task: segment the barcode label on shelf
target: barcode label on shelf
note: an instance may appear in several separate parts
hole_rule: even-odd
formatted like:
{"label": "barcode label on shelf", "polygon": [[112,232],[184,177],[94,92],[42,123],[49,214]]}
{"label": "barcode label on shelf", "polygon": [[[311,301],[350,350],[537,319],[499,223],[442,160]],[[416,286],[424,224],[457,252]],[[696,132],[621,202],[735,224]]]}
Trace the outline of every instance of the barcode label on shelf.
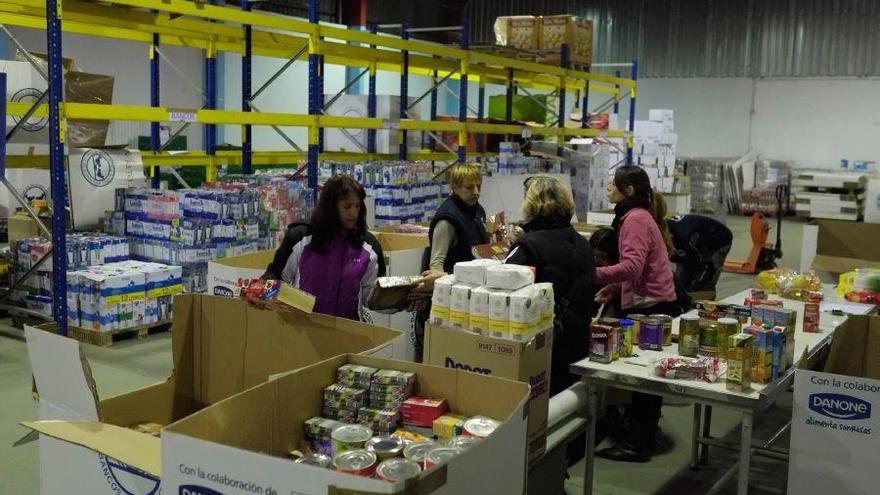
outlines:
{"label": "barcode label on shelf", "polygon": [[169,110],[169,122],[186,122],[193,123],[197,122],[197,114],[195,111],[187,110]]}
{"label": "barcode label on shelf", "polygon": [[527,139],[532,137],[532,130],[529,126],[526,126],[522,127],[521,135],[522,137]]}
{"label": "barcode label on shelf", "polygon": [[382,124],[385,129],[395,130],[399,130],[400,128],[400,123],[395,121],[386,121]]}

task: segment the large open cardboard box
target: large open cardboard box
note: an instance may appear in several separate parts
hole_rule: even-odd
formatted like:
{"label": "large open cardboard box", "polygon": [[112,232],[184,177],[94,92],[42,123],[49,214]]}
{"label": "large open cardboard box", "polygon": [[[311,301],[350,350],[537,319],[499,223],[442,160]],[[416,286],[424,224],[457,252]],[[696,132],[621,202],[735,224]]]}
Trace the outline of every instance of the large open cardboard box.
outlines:
{"label": "large open cardboard box", "polygon": [[552,352],[552,333],[546,331],[538,333],[530,341],[522,342],[479,335],[464,330],[448,327],[440,327],[430,324],[426,326],[424,360],[428,364],[521,381],[531,386],[530,399],[527,407],[529,418],[527,435],[529,463],[535,462],[544,453],[546,446],[546,433],[549,407],[550,371]]}
{"label": "large open cardboard box", "polygon": [[239,278],[259,278],[264,274],[269,264],[273,259],[275,250],[266,250],[258,252],[218,259],[208,262],[208,272],[207,276],[208,284],[207,293],[218,296],[233,297],[233,291]]}
{"label": "large open cardboard box", "polygon": [[282,314],[252,307],[242,300],[200,295],[183,295],[175,298],[172,340],[174,371],[166,380],[147,387],[114,397],[99,399],[88,363],[83,357],[79,342],[54,334],[51,328],[26,327],[28,349],[39,396],[39,421],[25,424],[40,433],[41,493],[98,495],[123,493],[154,494],[159,487],[160,462],[160,439],[125,428],[145,422],[169,425],[208,406],[265,381],[273,375],[310,365],[340,354],[361,352],[388,357],[395,355],[403,337],[397,331],[319,314]]}
{"label": "large open cardboard box", "polygon": [[[810,266],[817,271],[836,275],[864,267],[880,268],[880,250],[877,245],[880,235],[880,224],[876,224],[838,220],[821,219],[804,226],[804,232],[802,256],[802,265]],[[811,253],[811,247],[815,247],[815,251]],[[811,254],[815,255],[810,262]]]}
{"label": "large open cardboard box", "polygon": [[788,494],[820,493],[857,494],[875,493],[880,482],[880,458],[876,455],[880,447],[880,345],[880,316],[851,316],[833,333],[831,348],[823,369],[819,371],[797,369],[795,374],[788,485]]}
{"label": "large open cardboard box", "polygon": [[[257,487],[264,493],[308,495],[346,494],[452,494],[508,495],[523,494],[526,468],[526,403],[530,390],[526,384],[495,377],[419,364],[358,355],[336,357],[290,373],[227,399],[181,421],[163,431],[162,444],[163,489],[165,493],[251,495]],[[405,483],[392,483],[299,464],[285,457],[290,450],[300,448],[304,421],[321,413],[323,388],[336,381],[337,368],[347,363],[415,372],[417,376],[417,391],[422,396],[447,398],[451,410],[468,416],[485,415],[504,422],[493,434],[448,462],[423,472],[419,478]]]}

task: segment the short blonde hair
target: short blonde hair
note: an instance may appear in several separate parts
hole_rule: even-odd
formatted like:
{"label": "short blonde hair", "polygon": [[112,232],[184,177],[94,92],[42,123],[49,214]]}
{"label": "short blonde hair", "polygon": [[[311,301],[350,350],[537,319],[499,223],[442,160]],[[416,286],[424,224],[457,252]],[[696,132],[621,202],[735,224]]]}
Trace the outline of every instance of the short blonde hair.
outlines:
{"label": "short blonde hair", "polygon": [[480,180],[482,175],[481,168],[476,165],[467,163],[469,164],[460,164],[452,168],[448,174],[448,180],[453,188],[461,185],[468,180]]}
{"label": "short blonde hair", "polygon": [[568,186],[555,177],[538,175],[527,180],[527,189],[522,209],[523,220],[527,223],[539,217],[559,215],[570,219],[573,215],[575,206],[571,190]]}

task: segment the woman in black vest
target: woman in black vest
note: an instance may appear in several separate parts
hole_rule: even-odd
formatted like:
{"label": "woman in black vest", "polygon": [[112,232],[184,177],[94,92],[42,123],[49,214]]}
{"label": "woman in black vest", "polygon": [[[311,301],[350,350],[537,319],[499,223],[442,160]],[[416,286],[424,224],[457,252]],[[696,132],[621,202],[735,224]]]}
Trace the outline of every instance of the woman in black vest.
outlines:
{"label": "woman in black vest", "polygon": [[455,263],[473,260],[472,246],[488,243],[489,239],[485,226],[486,214],[479,202],[482,179],[480,168],[470,163],[454,167],[449,175],[452,189],[452,194],[438,209],[431,223],[429,234],[430,240],[430,257],[428,269],[435,275],[439,272],[451,273]]}
{"label": "woman in black vest", "polygon": [[594,269],[592,249],[589,242],[571,226],[571,220],[574,210],[574,203],[570,189],[555,177],[535,176],[528,179],[525,184],[527,189],[523,206],[524,234],[512,247],[506,263],[533,266],[535,270],[537,283],[553,283],[555,302],[555,332],[553,345],[550,390],[551,397],[567,388],[575,382],[575,377],[569,372],[570,364],[586,357],[588,349],[588,334],[593,296],[593,283]]}

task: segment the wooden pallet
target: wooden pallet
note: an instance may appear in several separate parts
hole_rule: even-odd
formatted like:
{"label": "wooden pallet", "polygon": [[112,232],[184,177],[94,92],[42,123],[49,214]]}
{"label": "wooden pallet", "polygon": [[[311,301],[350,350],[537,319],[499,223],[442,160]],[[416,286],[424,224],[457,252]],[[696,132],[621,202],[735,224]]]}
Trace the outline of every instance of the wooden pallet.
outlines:
{"label": "wooden pallet", "polygon": [[160,322],[143,325],[127,329],[105,332],[73,326],[68,327],[68,337],[78,340],[78,341],[102,347],[109,347],[116,341],[128,339],[135,336],[139,340],[145,339],[151,334],[169,330],[171,325],[171,320],[160,321]]}
{"label": "wooden pallet", "polygon": [[[559,50],[527,50],[501,45],[475,45],[468,48],[471,50],[512,59],[532,62],[547,65],[559,66],[561,60],[561,54]],[[570,57],[571,67],[576,70],[589,71],[590,67],[590,58],[582,55],[575,55]]]}

